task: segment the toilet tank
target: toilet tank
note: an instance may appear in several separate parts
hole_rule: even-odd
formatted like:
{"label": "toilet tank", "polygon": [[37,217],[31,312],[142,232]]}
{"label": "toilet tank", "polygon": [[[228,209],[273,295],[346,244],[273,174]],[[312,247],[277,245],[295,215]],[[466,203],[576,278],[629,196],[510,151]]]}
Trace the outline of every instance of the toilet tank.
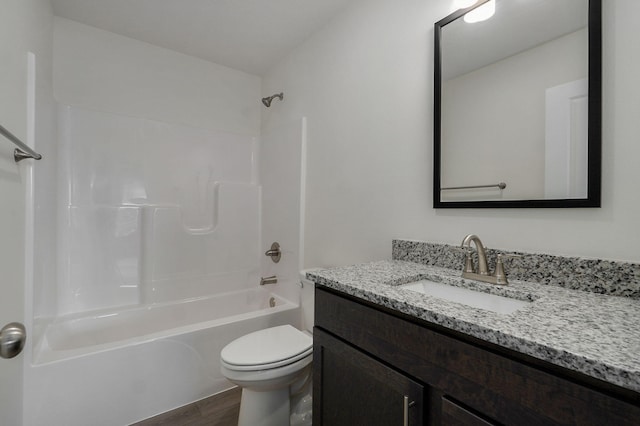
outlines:
{"label": "toilet tank", "polygon": [[313,268],[311,269],[305,269],[300,271],[301,295],[301,306],[303,318],[303,329],[312,333],[314,322],[314,283],[306,278],[306,273],[320,268]]}

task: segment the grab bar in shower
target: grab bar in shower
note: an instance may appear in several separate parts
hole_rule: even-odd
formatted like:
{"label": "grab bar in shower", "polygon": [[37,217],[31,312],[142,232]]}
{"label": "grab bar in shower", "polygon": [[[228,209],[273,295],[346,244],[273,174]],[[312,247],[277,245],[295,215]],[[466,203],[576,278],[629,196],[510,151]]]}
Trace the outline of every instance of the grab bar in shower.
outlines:
{"label": "grab bar in shower", "polygon": [[24,159],[31,158],[39,160],[43,157],[21,141],[14,135],[4,127],[0,125],[0,133],[12,142],[18,147],[14,151],[14,159],[16,163]]}
{"label": "grab bar in shower", "polygon": [[441,188],[441,190],[451,190],[468,189],[489,188],[493,188],[495,187],[501,189],[501,190],[506,188],[507,184],[503,182],[497,183],[499,184],[483,185],[467,186],[451,187]]}

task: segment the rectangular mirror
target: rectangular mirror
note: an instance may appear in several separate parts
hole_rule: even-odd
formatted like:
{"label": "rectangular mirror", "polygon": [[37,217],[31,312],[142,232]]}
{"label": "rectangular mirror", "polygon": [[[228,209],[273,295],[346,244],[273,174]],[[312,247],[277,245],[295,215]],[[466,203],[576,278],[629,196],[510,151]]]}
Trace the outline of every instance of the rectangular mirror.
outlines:
{"label": "rectangular mirror", "polygon": [[600,207],[601,176],[601,0],[479,0],[470,7],[458,10],[435,24],[434,151],[434,208],[516,207]]}

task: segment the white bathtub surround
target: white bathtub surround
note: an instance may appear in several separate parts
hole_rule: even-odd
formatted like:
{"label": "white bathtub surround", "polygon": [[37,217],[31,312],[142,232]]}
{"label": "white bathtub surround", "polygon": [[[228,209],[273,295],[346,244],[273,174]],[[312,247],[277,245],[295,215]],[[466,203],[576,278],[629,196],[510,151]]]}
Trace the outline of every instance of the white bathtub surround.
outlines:
{"label": "white bathtub surround", "polygon": [[[45,319],[81,311],[146,302],[204,295],[206,284],[197,278],[211,273],[200,266],[194,274],[183,273],[194,264],[189,261],[211,249],[211,241],[202,233],[216,225],[215,204],[235,184],[257,185],[257,138],[260,120],[260,78],[255,76],[65,19],[53,18],[54,42],[53,90],[57,101],[70,107],[59,108],[58,121],[60,125],[58,140],[42,146],[47,161],[34,170],[36,185],[36,251],[33,311],[29,316]],[[165,252],[153,245],[153,238],[185,237],[192,234],[188,248],[164,247]],[[235,282],[237,276],[227,276],[227,271],[218,271],[222,282]],[[253,217],[254,226],[242,228],[259,236],[259,220]],[[254,249],[253,268],[259,267],[258,242]],[[246,212],[258,210],[240,204],[232,207]],[[180,216],[180,223],[171,223],[166,217],[172,214]],[[150,284],[145,289],[135,288],[138,281]],[[260,273],[255,269],[247,284]],[[219,263],[229,259],[222,256],[216,258]],[[239,251],[246,247],[227,245]],[[178,235],[179,226],[186,230]]]}
{"label": "white bathtub surround", "polygon": [[57,187],[69,189],[60,193],[58,208],[59,227],[58,240],[58,315],[139,304],[162,302],[200,296],[234,289],[224,285],[242,276],[247,284],[259,276],[260,188],[253,180],[254,138],[250,137],[72,107],[60,107],[61,136],[59,153],[62,159]]}
{"label": "white bathtub surround", "polygon": [[[305,183],[304,178],[306,163],[306,146],[307,120],[303,117],[291,120],[279,126],[266,130],[261,134],[260,141],[259,179],[262,186],[262,252],[266,251],[272,243],[277,241],[280,245],[282,253],[281,261],[274,264],[268,256],[261,256],[261,270],[265,276],[278,276],[277,291],[286,298],[292,300],[300,300],[301,294],[299,274],[301,268],[303,244],[304,240],[303,227],[305,201],[304,194]],[[279,104],[274,104],[269,110],[280,108]]]}

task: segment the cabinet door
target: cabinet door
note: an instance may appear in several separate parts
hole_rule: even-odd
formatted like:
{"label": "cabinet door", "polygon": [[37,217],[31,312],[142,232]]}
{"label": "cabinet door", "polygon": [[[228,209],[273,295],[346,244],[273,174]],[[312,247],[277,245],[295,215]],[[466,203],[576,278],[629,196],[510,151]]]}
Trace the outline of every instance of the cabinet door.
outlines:
{"label": "cabinet door", "polygon": [[370,426],[423,425],[424,390],[422,385],[338,339],[317,328],[314,331],[314,392],[313,425],[352,426],[365,425]]}
{"label": "cabinet door", "polygon": [[455,402],[445,397],[442,400],[441,411],[442,409],[442,424],[445,425],[474,426],[494,426],[497,424],[481,417],[477,414],[459,405]]}

